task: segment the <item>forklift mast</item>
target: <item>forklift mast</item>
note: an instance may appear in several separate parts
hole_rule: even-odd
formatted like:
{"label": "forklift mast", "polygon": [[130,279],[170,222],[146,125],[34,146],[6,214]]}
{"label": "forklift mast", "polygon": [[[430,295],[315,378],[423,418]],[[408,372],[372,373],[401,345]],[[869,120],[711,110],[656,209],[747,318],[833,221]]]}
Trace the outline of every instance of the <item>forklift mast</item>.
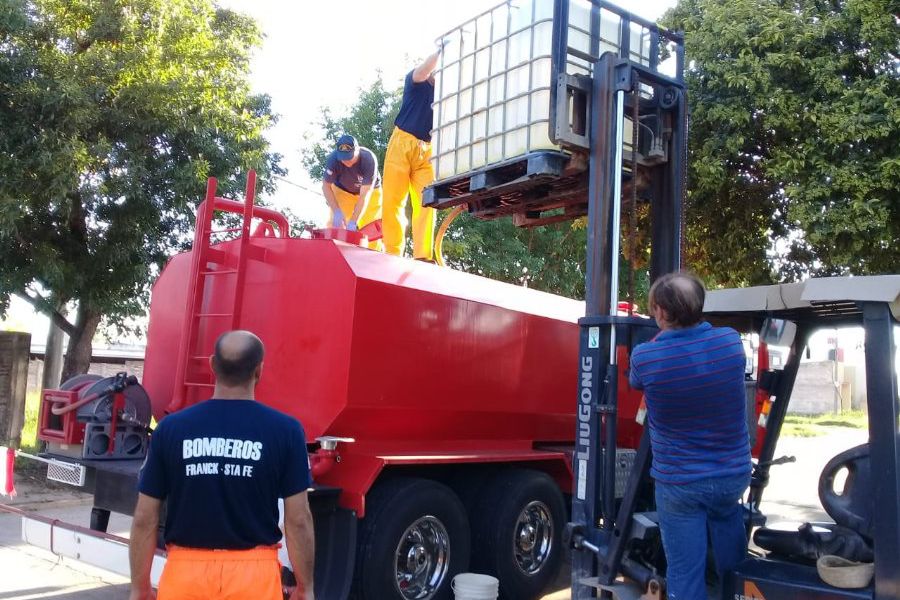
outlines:
{"label": "forklift mast", "polygon": [[[604,2],[594,2],[598,28],[606,10],[619,16],[623,42],[617,54],[605,52],[594,60],[589,93],[583,82],[563,75],[556,92],[576,96],[588,92],[586,101],[570,103],[590,107],[586,120],[569,119],[568,124],[586,123],[589,128],[589,175],[587,195],[587,225],[586,316],[580,320],[579,384],[572,519],[566,534],[573,547],[572,599],[594,598],[598,589],[614,591],[617,574],[624,573],[649,592],[664,593],[651,569],[622,558],[636,519],[648,527],[637,535],[646,536],[656,526],[636,513],[641,483],[648,471],[650,460],[649,435],[644,432],[625,487],[625,493],[617,507],[615,493],[617,462],[617,403],[620,387],[618,361],[622,347],[628,355],[636,344],[648,340],[656,331],[655,321],[618,313],[621,217],[624,204],[633,212],[639,199],[649,200],[651,225],[650,248],[650,280],[680,268],[687,125],[686,95],[683,79],[683,38]],[[554,27],[556,67],[562,73],[563,62],[578,52],[569,47],[567,27]],[[640,31],[639,40],[649,40],[649,60],[643,60],[629,45],[634,30]],[[554,23],[567,23],[567,2],[558,2]],[[557,119],[557,138],[577,135]],[[629,155],[625,155],[625,124],[631,125],[632,141]],[[658,127],[645,137],[644,122],[654,122]],[[668,53],[669,74],[664,73],[661,60]]]}

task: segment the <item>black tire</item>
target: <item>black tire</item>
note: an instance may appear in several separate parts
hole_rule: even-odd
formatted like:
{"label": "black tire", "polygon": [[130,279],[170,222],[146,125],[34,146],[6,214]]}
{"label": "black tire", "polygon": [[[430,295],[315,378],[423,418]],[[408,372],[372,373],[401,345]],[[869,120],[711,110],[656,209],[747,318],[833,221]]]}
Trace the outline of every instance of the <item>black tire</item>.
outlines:
{"label": "black tire", "polygon": [[[451,489],[431,480],[411,478],[392,478],[376,484],[366,497],[366,516],[359,523],[355,580],[355,597],[364,600],[448,600],[452,599],[451,582],[453,576],[468,569],[471,544],[468,519],[461,503]],[[441,537],[446,543],[445,568],[435,567],[431,586],[426,586],[421,595],[416,593],[416,586],[406,588],[406,594],[402,593],[396,581],[399,568],[397,557],[402,554],[411,555],[419,548],[430,546],[429,539],[420,545],[415,542],[423,532],[427,535],[434,534],[434,539]],[[425,560],[434,559],[437,553],[425,552]],[[409,546],[405,551],[400,544]],[[415,524],[416,530],[409,531]]]}
{"label": "black tire", "polygon": [[[562,493],[552,479],[543,472],[525,469],[512,469],[501,473],[484,487],[476,509],[470,516],[473,542],[473,571],[492,575],[500,579],[500,598],[507,600],[528,600],[540,597],[541,593],[556,576],[560,566],[563,552],[561,536],[565,521],[565,507]],[[534,550],[528,563],[528,553],[520,552],[531,543],[524,542],[519,534],[528,534],[526,515],[540,518],[545,527],[535,528]]]}

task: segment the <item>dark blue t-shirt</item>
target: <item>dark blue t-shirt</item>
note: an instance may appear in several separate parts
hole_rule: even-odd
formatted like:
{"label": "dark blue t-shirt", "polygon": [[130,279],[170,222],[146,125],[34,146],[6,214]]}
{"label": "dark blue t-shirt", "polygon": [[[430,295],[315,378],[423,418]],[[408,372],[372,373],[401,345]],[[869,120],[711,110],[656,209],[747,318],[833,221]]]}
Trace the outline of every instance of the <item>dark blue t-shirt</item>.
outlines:
{"label": "dark blue t-shirt", "polygon": [[371,150],[361,147],[359,157],[356,163],[350,167],[345,166],[337,157],[335,152],[330,153],[326,160],[324,179],[325,183],[332,183],[343,190],[352,194],[359,194],[361,185],[370,185],[374,188],[381,188],[381,180],[377,164],[377,158]]}
{"label": "dark blue t-shirt", "polygon": [[153,433],[148,455],[140,474],[139,491],[151,497],[168,500],[164,541],[184,547],[220,549],[245,549],[278,543],[281,537],[278,521],[278,498],[289,497],[310,488],[311,482],[305,436],[299,421],[253,400],[223,400],[211,399],[165,417]]}
{"label": "dark blue t-shirt", "polygon": [[433,112],[432,105],[434,98],[434,85],[428,80],[416,83],[413,79],[412,70],[405,78],[404,90],[400,109],[395,121],[396,126],[419,139],[427,142],[431,142],[431,131],[433,124]]}
{"label": "dark blue t-shirt", "polygon": [[645,392],[653,455],[651,474],[657,480],[668,483],[684,483],[708,477],[749,474],[751,462],[746,412],[746,397],[744,381],[745,355],[739,334],[731,328],[714,328],[707,322],[690,328],[662,331],[654,340],[634,347],[630,362],[630,382],[632,386]]}

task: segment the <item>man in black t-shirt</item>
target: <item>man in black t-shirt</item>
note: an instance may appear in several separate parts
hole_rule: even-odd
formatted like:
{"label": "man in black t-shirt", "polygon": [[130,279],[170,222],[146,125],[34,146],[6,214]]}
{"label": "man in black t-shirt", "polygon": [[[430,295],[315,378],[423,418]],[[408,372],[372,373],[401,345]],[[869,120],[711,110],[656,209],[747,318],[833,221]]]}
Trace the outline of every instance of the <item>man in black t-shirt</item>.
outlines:
{"label": "man in black t-shirt", "polygon": [[282,594],[277,549],[281,534],[278,524],[278,498],[284,498],[286,546],[298,585],[292,599],[313,600],[314,535],[307,495],[311,482],[305,436],[299,421],[255,401],[253,392],[260,378],[264,350],[261,340],[249,331],[230,331],[219,337],[210,361],[217,382],[211,399],[163,418],[153,434],[147,459],[140,472],[139,495],[132,525],[130,551],[132,600],[153,598],[149,575],[156,543],[160,507],[163,500],[167,503],[165,531],[168,559],[159,583],[158,599],[246,598],[281,600]]}
{"label": "man in black t-shirt", "polygon": [[[353,136],[345,134],[338,139],[335,150],[327,157],[324,174],[322,191],[331,212],[331,226],[355,231],[372,222],[381,218],[382,199],[381,178],[378,169],[378,160],[374,153],[365,147],[361,147]],[[370,248],[381,250],[383,247],[380,240],[369,244]]]}
{"label": "man in black t-shirt", "polygon": [[431,130],[433,126],[434,74],[444,44],[442,40],[438,49],[413,70],[406,75],[401,105],[386,152],[384,166],[383,237],[385,252],[401,257],[404,248],[406,227],[405,207],[408,197],[412,207],[413,258],[433,262],[435,210],[422,206],[422,190],[433,182],[435,176],[432,164]]}

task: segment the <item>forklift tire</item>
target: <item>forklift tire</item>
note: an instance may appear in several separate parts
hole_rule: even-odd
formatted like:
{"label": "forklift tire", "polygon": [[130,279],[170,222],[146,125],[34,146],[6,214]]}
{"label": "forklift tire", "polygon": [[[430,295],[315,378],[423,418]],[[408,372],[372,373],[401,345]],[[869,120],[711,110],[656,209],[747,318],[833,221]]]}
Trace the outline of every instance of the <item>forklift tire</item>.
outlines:
{"label": "forklift tire", "polygon": [[454,576],[468,569],[471,544],[469,526],[464,507],[450,488],[434,481],[416,478],[397,477],[376,484],[366,497],[366,515],[359,523],[355,583],[355,597],[361,600],[410,600],[414,599],[447,600],[452,599],[451,582]]}
{"label": "forklift tire", "polygon": [[537,598],[556,576],[563,556],[562,537],[566,513],[562,493],[551,477],[542,472],[528,469],[511,469],[500,474],[485,486],[476,508],[471,515],[474,553],[472,571],[493,575],[500,580],[500,598],[506,600],[529,600]]}

